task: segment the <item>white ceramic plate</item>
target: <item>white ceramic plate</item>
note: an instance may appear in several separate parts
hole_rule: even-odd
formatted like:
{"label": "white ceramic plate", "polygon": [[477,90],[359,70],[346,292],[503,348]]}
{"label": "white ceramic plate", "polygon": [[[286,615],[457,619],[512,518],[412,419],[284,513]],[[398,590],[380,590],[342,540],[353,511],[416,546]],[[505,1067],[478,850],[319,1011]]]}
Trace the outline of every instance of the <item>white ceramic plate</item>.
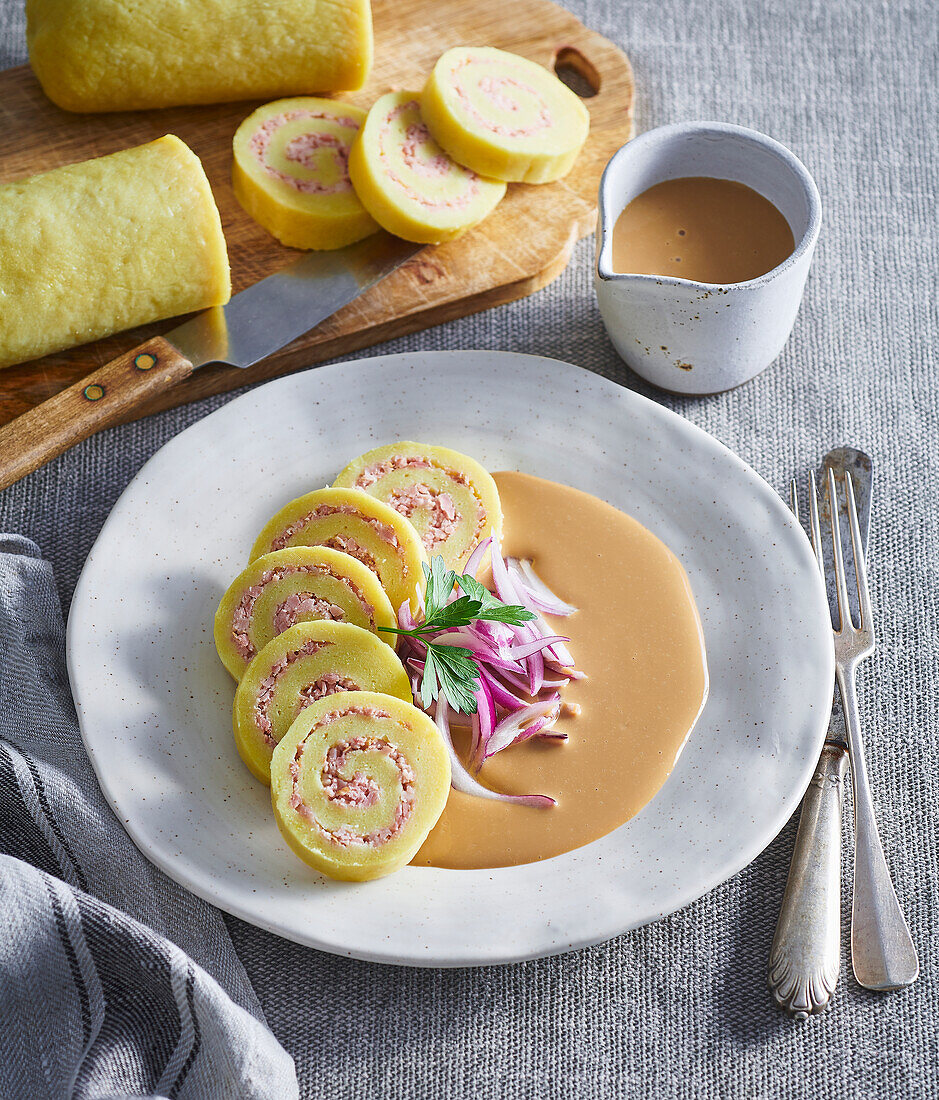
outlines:
{"label": "white ceramic plate", "polygon": [[[138,846],[159,867],[192,891],[243,919],[291,939],[339,954],[386,962],[442,966],[507,962],[592,944],[681,908],[742,868],[772,840],[799,802],[820,749],[832,695],[833,661],[824,591],[806,540],[773,490],[719,442],[670,411],[583,369],[538,357],[483,351],[387,356],[323,367],[268,383],[233,401],[178,435],[146,464],[119,499],[86,562],[72,605],[68,631],[69,669],[86,747],[111,806]],[[474,455],[491,469],[520,469],[594,493],[640,519],[680,556],[689,574],[704,624],[711,680],[708,704],[673,774],[655,799],[634,819],[598,842],[548,861],[506,869],[463,871],[411,867],[378,882],[356,885],[325,880],[296,859],[281,840],[270,810],[268,791],[249,775],[236,754],[229,725],[233,685],[213,651],[212,622],[218,599],[240,569],[261,525],[290,498],[328,483],[349,458],[379,443],[410,438],[443,443]]]}

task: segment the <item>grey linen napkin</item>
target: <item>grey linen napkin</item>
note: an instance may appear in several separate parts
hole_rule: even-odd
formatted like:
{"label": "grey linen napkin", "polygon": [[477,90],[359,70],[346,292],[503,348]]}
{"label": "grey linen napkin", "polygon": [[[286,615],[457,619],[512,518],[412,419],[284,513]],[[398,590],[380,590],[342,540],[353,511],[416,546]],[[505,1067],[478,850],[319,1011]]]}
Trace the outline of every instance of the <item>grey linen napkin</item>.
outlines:
{"label": "grey linen napkin", "polygon": [[0,1096],[5,1100],[84,1100],[130,1096],[156,1096],[186,1100],[291,1100],[299,1094],[293,1063],[264,1024],[262,1010],[232,944],[220,913],[166,878],[135,848],[102,797],[82,744],[66,675],[62,616],[50,569],[30,540],[0,535]]}

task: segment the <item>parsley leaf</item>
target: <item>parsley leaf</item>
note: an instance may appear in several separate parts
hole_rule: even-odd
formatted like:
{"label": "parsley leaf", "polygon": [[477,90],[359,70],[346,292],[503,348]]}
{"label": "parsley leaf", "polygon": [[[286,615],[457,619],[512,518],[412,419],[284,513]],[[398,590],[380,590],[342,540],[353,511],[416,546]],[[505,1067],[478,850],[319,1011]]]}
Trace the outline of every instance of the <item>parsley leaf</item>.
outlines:
{"label": "parsley leaf", "polygon": [[480,612],[476,617],[483,620],[500,622],[511,625],[521,625],[522,623],[535,620],[538,616],[521,605],[505,604],[476,579],[468,575],[457,577],[457,583],[462,591],[481,604]]}
{"label": "parsley leaf", "polygon": [[453,590],[456,580],[456,574],[451,570],[447,570],[443,558],[439,555],[435,555],[432,559],[430,565],[424,564],[423,569],[426,581],[425,594],[425,619],[430,619],[444,606]]}
{"label": "parsley leaf", "polygon": [[[471,650],[464,647],[439,644],[429,640],[428,636],[470,625],[479,619],[519,626],[538,617],[522,605],[507,605],[490,592],[484,585],[469,575],[458,576],[454,571],[448,570],[442,557],[436,554],[423,568],[426,582],[424,599],[425,609],[423,621],[410,629],[394,627],[378,627],[380,631],[418,639],[427,646],[420,692],[421,702],[426,710],[441,692],[453,708],[468,714],[476,713],[477,705],[474,693],[479,690],[479,669]],[[457,586],[463,594],[452,602],[447,603]]]}
{"label": "parsley leaf", "polygon": [[[477,704],[474,693],[479,689],[479,670],[471,651],[463,647],[429,643],[426,663],[433,662],[435,678],[439,680],[439,686],[434,692],[435,699],[440,690],[444,693],[451,706],[464,713],[471,714],[477,712]],[[424,683],[422,683],[422,703],[424,700]],[[425,682],[427,665],[425,662]]]}

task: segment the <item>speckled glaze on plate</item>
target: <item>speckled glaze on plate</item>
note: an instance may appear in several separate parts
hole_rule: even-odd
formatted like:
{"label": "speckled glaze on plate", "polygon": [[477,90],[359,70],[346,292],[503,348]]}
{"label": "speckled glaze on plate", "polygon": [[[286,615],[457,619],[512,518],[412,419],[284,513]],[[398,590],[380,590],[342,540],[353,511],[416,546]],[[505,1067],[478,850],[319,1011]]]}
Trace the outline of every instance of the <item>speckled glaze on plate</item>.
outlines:
{"label": "speckled glaze on plate", "polygon": [[[773,490],[724,446],[674,413],[573,365],[531,356],[483,351],[386,356],[322,367],[268,383],[233,401],[175,437],[146,464],[120,497],[87,559],[67,624],[69,669],[84,740],[105,795],[138,847],[158,866],[189,889],[250,923],[329,952],[390,963],[451,966],[508,962],[586,946],[661,917],[696,899],[750,862],[776,835],[801,798],[821,746],[831,701],[833,658],[824,592],[808,543]],[[711,682],[709,702],[670,779],[635,819],[589,846],[540,863],[496,870],[460,871],[410,867],[386,879],[360,885],[328,881],[303,865],[287,848],[275,827],[267,793],[238,760],[230,728],[232,681],[214,654],[212,620],[219,597],[244,564],[258,529],[288,499],[328,483],[351,456],[393,439],[422,439],[466,451],[492,469],[519,469],[594,493],[638,518],[678,553],[689,574],[703,620]]]}

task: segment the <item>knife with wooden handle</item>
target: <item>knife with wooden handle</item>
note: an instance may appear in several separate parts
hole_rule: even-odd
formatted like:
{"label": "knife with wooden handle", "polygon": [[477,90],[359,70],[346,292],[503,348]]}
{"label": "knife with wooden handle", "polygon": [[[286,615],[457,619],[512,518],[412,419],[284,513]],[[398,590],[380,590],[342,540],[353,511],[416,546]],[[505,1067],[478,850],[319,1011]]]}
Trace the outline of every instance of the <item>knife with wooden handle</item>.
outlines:
{"label": "knife with wooden handle", "polygon": [[[768,981],[777,1003],[799,1020],[825,1010],[834,992],[839,975],[841,954],[841,855],[843,791],[848,759],[846,728],[839,691],[834,687],[829,733],[802,804],[799,827],[770,955]],[[820,484],[825,484],[829,467],[839,476],[846,470],[853,474],[861,538],[866,555],[872,492],[872,462],[868,455],[850,448],[838,448],[825,455],[820,470]],[[830,532],[830,524],[821,522],[822,533]]]}
{"label": "knife with wooden handle", "polygon": [[424,247],[381,232],[338,251],[310,253],[232,297],[226,306],[208,309],[161,337],[155,337],[114,360],[0,428],[0,489],[5,488],[87,437],[120,421],[147,399],[171,387],[203,365],[218,362],[245,369],[278,350],[326,319],[407,261]]}

